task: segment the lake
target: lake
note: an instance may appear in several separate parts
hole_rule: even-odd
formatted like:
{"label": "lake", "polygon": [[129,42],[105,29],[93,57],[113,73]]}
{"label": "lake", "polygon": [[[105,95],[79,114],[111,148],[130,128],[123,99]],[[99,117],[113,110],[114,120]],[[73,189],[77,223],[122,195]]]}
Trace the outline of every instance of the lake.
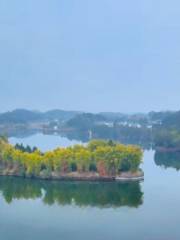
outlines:
{"label": "lake", "polygon": [[58,147],[61,146],[65,147],[76,144],[82,144],[82,142],[81,141],[71,140],[65,137],[64,137],[57,135],[45,135],[41,133],[37,133],[27,136],[20,137],[22,136],[16,137],[10,137],[9,139],[10,143],[14,144],[19,143],[23,143],[24,145],[28,145],[32,147],[36,146],[37,147],[42,151],[53,150],[53,149]]}
{"label": "lake", "polygon": [[[180,221],[180,212],[179,208],[180,198],[180,189],[178,188],[180,181],[179,163],[180,157],[178,156],[164,156],[155,155],[154,151],[145,151],[142,167],[145,174],[145,179],[143,182],[123,183],[100,183],[44,181],[5,177],[0,177],[0,196],[1,216],[0,221],[1,239],[6,240],[15,240],[19,239],[34,240],[38,239],[49,240],[77,240],[117,240],[121,239],[126,240],[180,240],[180,228],[177,226]],[[51,149],[58,146],[66,146],[79,142],[70,140],[57,136],[45,136],[41,134],[38,134],[23,138],[10,138],[10,142],[14,144],[22,142],[31,146],[37,146],[43,151]],[[169,160],[172,157],[173,161]]]}

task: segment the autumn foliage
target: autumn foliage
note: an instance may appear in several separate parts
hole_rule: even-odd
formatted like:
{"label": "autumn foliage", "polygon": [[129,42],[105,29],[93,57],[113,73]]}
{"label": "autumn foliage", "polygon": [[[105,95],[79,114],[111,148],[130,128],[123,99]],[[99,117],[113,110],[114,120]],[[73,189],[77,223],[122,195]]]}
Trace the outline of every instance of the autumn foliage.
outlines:
{"label": "autumn foliage", "polygon": [[3,139],[0,139],[0,172],[5,170],[18,172],[16,173],[23,176],[41,176],[50,177],[53,173],[60,174],[58,175],[73,172],[85,173],[91,172],[95,172],[101,176],[112,176],[117,175],[121,172],[126,171],[137,171],[142,160],[142,151],[138,146],[124,145],[110,141],[94,140],[85,145],[75,145],[71,147],[63,148],[58,148],[54,150],[43,153],[36,148],[32,151],[28,151],[22,150],[16,148]]}

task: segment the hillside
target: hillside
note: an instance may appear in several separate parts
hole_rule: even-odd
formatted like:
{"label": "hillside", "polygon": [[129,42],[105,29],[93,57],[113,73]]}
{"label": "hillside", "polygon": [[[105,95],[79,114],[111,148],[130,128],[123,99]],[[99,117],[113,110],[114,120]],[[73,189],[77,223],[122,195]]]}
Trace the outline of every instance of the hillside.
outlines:
{"label": "hillside", "polygon": [[81,112],[71,111],[57,110],[53,110],[45,112],[41,112],[28,110],[24,109],[17,109],[15,110],[3,113],[0,114],[0,124],[25,124],[33,122],[40,122],[49,121],[53,120],[66,121],[74,117]]}

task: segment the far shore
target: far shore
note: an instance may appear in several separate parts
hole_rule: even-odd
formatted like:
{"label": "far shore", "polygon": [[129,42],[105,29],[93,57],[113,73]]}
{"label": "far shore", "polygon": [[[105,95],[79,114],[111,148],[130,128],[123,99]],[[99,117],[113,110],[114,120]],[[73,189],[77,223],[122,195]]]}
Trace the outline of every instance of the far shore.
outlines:
{"label": "far shore", "polygon": [[158,152],[167,153],[171,153],[180,152],[180,148],[176,147],[178,148],[174,147],[157,147],[154,149]]}

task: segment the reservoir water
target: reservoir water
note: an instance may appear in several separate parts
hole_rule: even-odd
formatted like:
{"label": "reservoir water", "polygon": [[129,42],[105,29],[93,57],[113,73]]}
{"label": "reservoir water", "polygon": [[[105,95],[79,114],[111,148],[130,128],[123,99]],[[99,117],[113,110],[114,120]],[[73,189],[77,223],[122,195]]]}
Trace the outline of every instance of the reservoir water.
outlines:
{"label": "reservoir water", "polygon": [[[178,155],[174,156],[155,155],[154,151],[144,151],[144,161],[142,168],[145,174],[145,178],[143,182],[137,183],[101,183],[65,182],[30,180],[17,178],[5,177],[0,177],[0,225],[1,239],[6,240],[17,240],[21,239],[32,240],[60,240],[77,240],[117,240],[121,239],[126,240],[180,240],[180,230],[179,226],[180,218],[180,211],[179,207],[180,201],[180,158]],[[35,135],[27,138],[10,138],[10,142],[14,143],[18,142],[40,147],[42,151],[53,148],[57,146],[65,146],[77,143],[57,136],[51,136]]]}

